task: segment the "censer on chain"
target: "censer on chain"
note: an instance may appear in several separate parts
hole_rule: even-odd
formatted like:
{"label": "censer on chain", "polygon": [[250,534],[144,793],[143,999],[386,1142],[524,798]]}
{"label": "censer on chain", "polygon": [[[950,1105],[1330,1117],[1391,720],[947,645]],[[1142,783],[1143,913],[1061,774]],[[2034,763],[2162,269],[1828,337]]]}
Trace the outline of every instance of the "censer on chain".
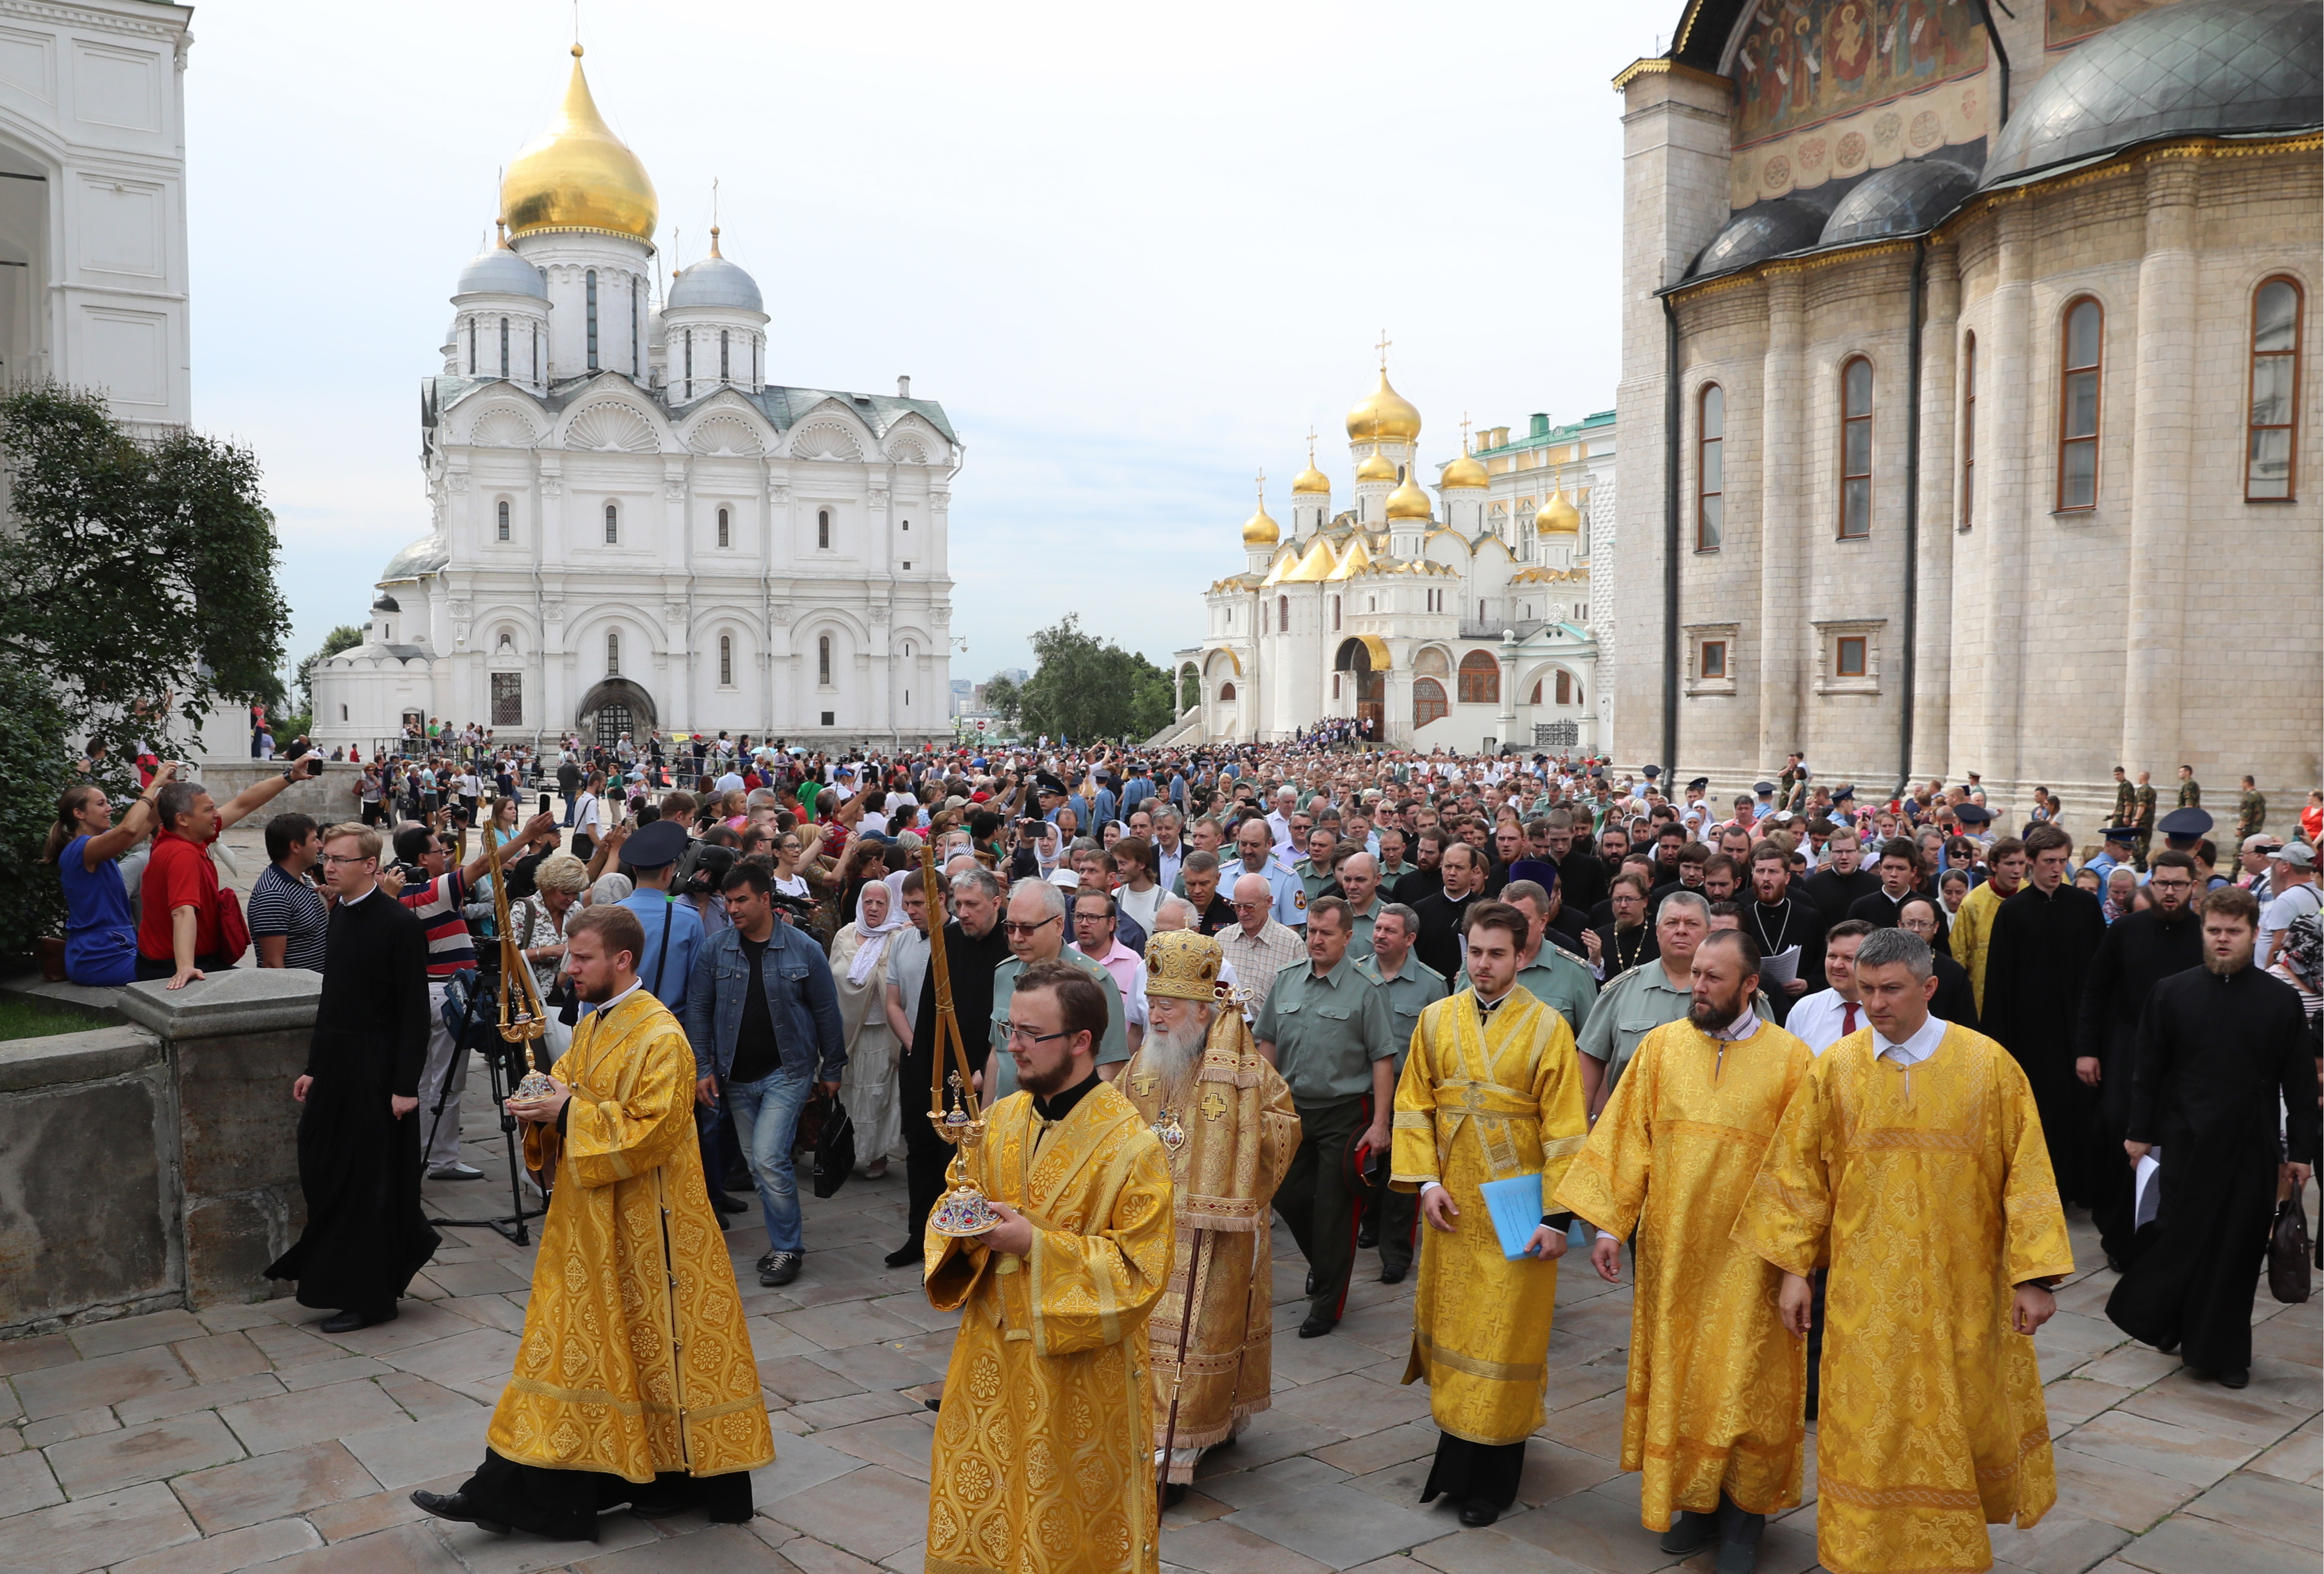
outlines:
{"label": "censer on chain", "polygon": [[499,1032],[506,1042],[520,1046],[528,1070],[510,1094],[513,1099],[529,1102],[553,1096],[558,1085],[534,1062],[531,1044],[545,1036],[549,1022],[530,967],[523,958],[521,940],[512,933],[506,881],[500,854],[502,838],[496,823],[485,829],[500,951],[501,985],[498,1004]]}
{"label": "censer on chain", "polygon": [[[1001,1222],[974,1178],[973,1155],[985,1134],[986,1125],[973,1084],[952,995],[944,943],[942,893],[932,839],[922,846],[923,878],[929,899],[929,962],[937,1015],[931,1061],[931,1103],[928,1116],[936,1134],[957,1150],[946,1167],[947,1190],[930,1213],[925,1227],[941,1236],[961,1237],[982,1235]],[[954,1067],[946,1072],[946,1046]]]}

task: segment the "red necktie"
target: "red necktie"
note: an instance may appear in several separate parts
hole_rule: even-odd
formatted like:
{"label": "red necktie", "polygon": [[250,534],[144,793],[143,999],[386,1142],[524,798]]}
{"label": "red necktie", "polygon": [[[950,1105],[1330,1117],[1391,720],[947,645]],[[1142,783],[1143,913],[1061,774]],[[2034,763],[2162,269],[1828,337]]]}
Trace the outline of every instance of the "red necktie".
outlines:
{"label": "red necktie", "polygon": [[1855,1017],[1858,1007],[1857,1003],[1844,1002],[1844,1018],[1843,1035],[1852,1034],[1856,1028]]}

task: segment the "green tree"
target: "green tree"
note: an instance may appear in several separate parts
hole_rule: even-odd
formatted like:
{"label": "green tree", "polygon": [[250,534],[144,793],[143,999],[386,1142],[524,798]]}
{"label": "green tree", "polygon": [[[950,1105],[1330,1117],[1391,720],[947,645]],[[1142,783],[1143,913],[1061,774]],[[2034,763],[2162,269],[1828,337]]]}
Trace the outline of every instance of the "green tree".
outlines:
{"label": "green tree", "polygon": [[0,665],[45,675],[52,683],[67,737],[82,735],[108,745],[114,760],[125,760],[130,740],[152,729],[153,711],[171,705],[195,728],[216,702],[282,702],[280,669],[290,614],[276,585],[274,519],[263,502],[258,462],[249,449],[185,430],[146,440],[129,433],[97,394],[41,385],[0,398],[0,458],[6,463],[12,529],[0,535]]}
{"label": "green tree", "polygon": [[985,708],[1005,723],[1013,726],[1018,722],[1021,708],[1022,692],[1015,681],[1004,673],[997,673],[983,685],[982,701]]}
{"label": "green tree", "polygon": [[54,685],[40,671],[13,663],[0,663],[0,775],[9,785],[0,795],[0,955],[14,956],[30,951],[37,936],[63,932],[64,903],[58,873],[39,858],[60,795],[74,776],[69,759],[66,715]]}
{"label": "green tree", "polygon": [[335,627],[326,635],[319,648],[300,665],[298,679],[298,702],[311,718],[313,704],[311,687],[312,677],[332,656],[357,647],[363,643],[363,630],[355,625],[340,625]]}
{"label": "green tree", "polygon": [[1147,737],[1159,729],[1175,716],[1169,674],[1140,656],[1080,629],[1077,614],[1032,635],[1038,668],[1018,692],[1016,720],[1023,731],[1084,741]]}

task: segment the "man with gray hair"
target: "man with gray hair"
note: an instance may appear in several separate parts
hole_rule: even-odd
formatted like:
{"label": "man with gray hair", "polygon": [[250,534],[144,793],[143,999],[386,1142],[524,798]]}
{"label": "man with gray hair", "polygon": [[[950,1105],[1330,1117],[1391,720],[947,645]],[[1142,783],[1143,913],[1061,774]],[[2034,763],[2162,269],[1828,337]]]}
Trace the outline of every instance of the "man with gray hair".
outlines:
{"label": "man with gray hair", "polygon": [[1305,959],[1306,949],[1302,934],[1275,920],[1275,891],[1264,875],[1245,872],[1237,876],[1232,893],[1235,925],[1218,933],[1226,960],[1250,991],[1250,1004],[1246,1014],[1254,1020],[1277,972]]}
{"label": "man with gray hair", "polygon": [[[1593,1120],[1648,1032],[1688,1014],[1692,1001],[1692,968],[1694,952],[1711,929],[1710,906],[1698,893],[1678,890],[1666,895],[1654,919],[1658,957],[1609,983],[1596,999],[1577,1042],[1585,1091]],[[1766,1020],[1773,1016],[1763,992],[1755,997],[1754,1008]]]}
{"label": "man with gray hair", "polygon": [[1125,1003],[1120,987],[1103,965],[1066,945],[1070,919],[1064,893],[1057,884],[1045,881],[1019,880],[1010,893],[1002,925],[1010,956],[998,964],[992,977],[989,1039],[993,1051],[979,1094],[987,1106],[1018,1089],[1013,1056],[1009,1052],[1010,1009],[1017,980],[1026,968],[1038,962],[1064,961],[1103,986],[1107,1004],[1106,1028],[1093,1052],[1100,1076],[1111,1082],[1130,1056]]}

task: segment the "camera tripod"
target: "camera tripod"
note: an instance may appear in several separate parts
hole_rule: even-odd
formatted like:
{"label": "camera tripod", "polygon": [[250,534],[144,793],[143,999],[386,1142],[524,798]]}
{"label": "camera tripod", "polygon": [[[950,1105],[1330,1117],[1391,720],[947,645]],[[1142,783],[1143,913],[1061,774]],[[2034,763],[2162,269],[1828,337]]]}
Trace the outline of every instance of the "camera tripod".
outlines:
{"label": "camera tripod", "polygon": [[453,1059],[436,1103],[423,1154],[431,1147],[454,1088],[456,1076],[464,1085],[471,1048],[480,1051],[487,1065],[493,1103],[500,1117],[512,1193],[512,1214],[486,1218],[428,1218],[427,1224],[439,1227],[490,1227],[520,1247],[531,1244],[527,1220],[546,1215],[546,1205],[530,1209],[525,1205],[517,1134],[520,1123],[506,1109],[506,1100],[523,1074],[523,1046],[505,1042],[493,1027],[489,1005],[498,981],[478,969],[470,975],[471,982],[453,1051]]}

